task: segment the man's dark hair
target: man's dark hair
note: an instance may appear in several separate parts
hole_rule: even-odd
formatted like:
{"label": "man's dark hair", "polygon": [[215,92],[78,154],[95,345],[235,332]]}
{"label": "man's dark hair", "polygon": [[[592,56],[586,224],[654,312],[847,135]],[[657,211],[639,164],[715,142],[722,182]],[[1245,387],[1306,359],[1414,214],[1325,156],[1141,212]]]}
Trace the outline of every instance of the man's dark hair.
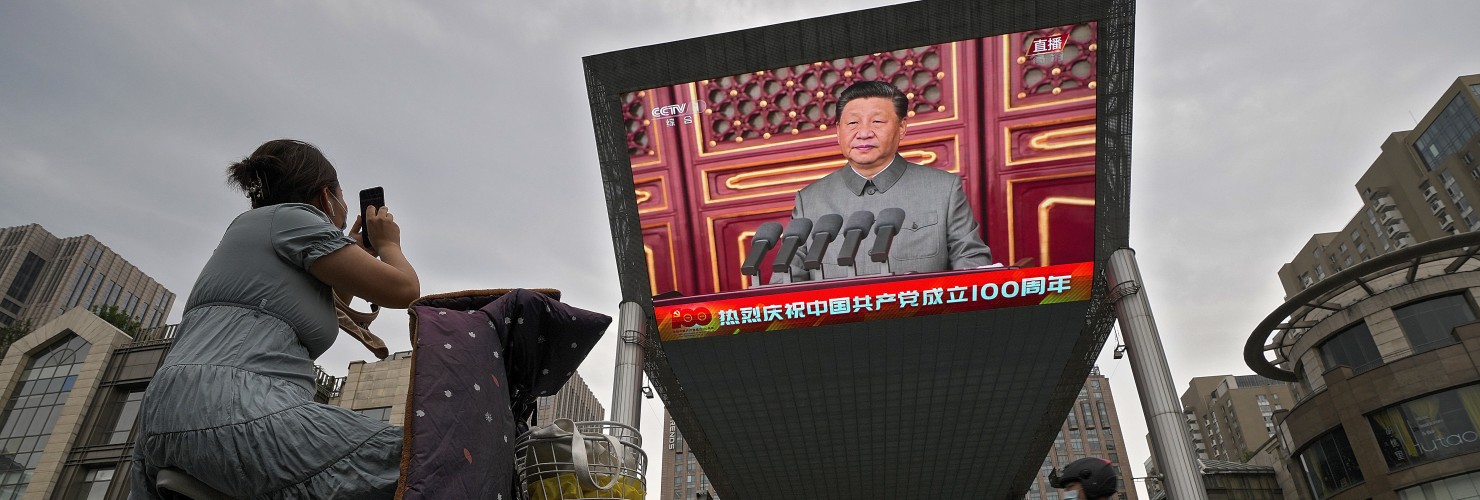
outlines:
{"label": "man's dark hair", "polygon": [[899,119],[906,119],[908,107],[908,100],[905,94],[895,87],[887,83],[878,81],[859,81],[851,85],[842,91],[836,104],[835,118],[840,118],[846,104],[852,100],[863,98],[882,98],[891,99]]}

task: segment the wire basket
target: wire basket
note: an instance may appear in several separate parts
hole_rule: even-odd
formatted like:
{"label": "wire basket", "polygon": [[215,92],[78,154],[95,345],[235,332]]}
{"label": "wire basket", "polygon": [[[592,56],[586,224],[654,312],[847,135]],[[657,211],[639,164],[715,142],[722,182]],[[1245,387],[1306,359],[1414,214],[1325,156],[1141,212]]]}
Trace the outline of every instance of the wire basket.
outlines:
{"label": "wire basket", "polygon": [[[528,431],[517,438],[515,445],[515,466],[524,500],[644,500],[646,495],[645,474],[647,457],[641,448],[641,434],[633,427],[610,421],[577,422],[558,418],[553,425]],[[574,447],[577,441],[583,447],[579,450]]]}

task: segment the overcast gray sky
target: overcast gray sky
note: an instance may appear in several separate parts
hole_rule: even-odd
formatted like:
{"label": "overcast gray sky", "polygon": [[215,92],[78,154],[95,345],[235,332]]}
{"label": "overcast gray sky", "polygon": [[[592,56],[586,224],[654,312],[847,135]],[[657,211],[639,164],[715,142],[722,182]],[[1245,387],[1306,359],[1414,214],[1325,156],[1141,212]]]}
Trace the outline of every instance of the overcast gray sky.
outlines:
{"label": "overcast gray sky", "polygon": [[[677,2],[661,0],[419,3],[349,2],[0,2],[0,227],[39,222],[58,237],[92,234],[179,295],[170,322],[178,321],[183,301],[225,227],[248,203],[224,184],[223,168],[269,138],[290,137],[314,142],[337,164],[346,192],[383,184],[427,293],[495,287],[560,287],[571,304],[613,315],[620,299],[580,60],[581,56],[895,3],[883,0]],[[1457,75],[1480,73],[1473,29],[1480,1],[1336,2],[1144,0],[1138,6],[1131,241],[1136,249],[1175,378],[1247,372],[1239,351],[1249,332],[1283,297],[1275,272],[1313,233],[1339,230],[1361,204],[1352,186],[1390,132],[1410,129]],[[1128,364],[1111,359],[1107,348],[1100,366],[1111,377],[1136,477],[1146,456],[1145,427]],[[610,404],[613,346],[610,334],[581,370],[600,399]],[[344,337],[320,361],[330,373],[344,374],[348,362],[371,357],[356,343]],[[386,311],[375,326],[395,351],[408,348],[405,314]],[[654,400],[643,409],[651,456],[657,461],[662,407]],[[649,466],[652,499],[664,471]]]}

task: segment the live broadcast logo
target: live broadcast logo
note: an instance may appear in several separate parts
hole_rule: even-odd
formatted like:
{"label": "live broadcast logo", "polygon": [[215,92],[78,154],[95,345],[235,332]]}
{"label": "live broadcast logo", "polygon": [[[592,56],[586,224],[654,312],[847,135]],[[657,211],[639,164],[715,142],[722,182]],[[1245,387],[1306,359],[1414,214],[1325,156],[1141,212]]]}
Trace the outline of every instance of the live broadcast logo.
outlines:
{"label": "live broadcast logo", "polygon": [[1033,40],[1030,46],[1029,57],[1063,51],[1065,42],[1067,39],[1067,34],[1060,33],[1040,38]]}
{"label": "live broadcast logo", "polygon": [[673,127],[680,124],[687,125],[693,124],[696,116],[706,107],[706,103],[701,100],[696,100],[690,103],[673,104],[659,107],[652,109],[650,113],[653,118],[659,121],[668,127]]}

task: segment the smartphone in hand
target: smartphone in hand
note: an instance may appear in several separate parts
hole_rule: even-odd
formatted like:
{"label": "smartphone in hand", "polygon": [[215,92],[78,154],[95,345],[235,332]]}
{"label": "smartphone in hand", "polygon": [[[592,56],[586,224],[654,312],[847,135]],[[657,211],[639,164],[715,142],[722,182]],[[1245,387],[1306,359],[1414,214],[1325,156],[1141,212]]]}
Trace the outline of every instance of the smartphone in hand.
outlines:
{"label": "smartphone in hand", "polygon": [[373,249],[370,237],[370,232],[368,224],[364,218],[369,207],[384,207],[384,196],[382,187],[377,186],[360,191],[359,195],[360,207],[360,214],[362,218],[361,230],[361,239],[367,249]]}

